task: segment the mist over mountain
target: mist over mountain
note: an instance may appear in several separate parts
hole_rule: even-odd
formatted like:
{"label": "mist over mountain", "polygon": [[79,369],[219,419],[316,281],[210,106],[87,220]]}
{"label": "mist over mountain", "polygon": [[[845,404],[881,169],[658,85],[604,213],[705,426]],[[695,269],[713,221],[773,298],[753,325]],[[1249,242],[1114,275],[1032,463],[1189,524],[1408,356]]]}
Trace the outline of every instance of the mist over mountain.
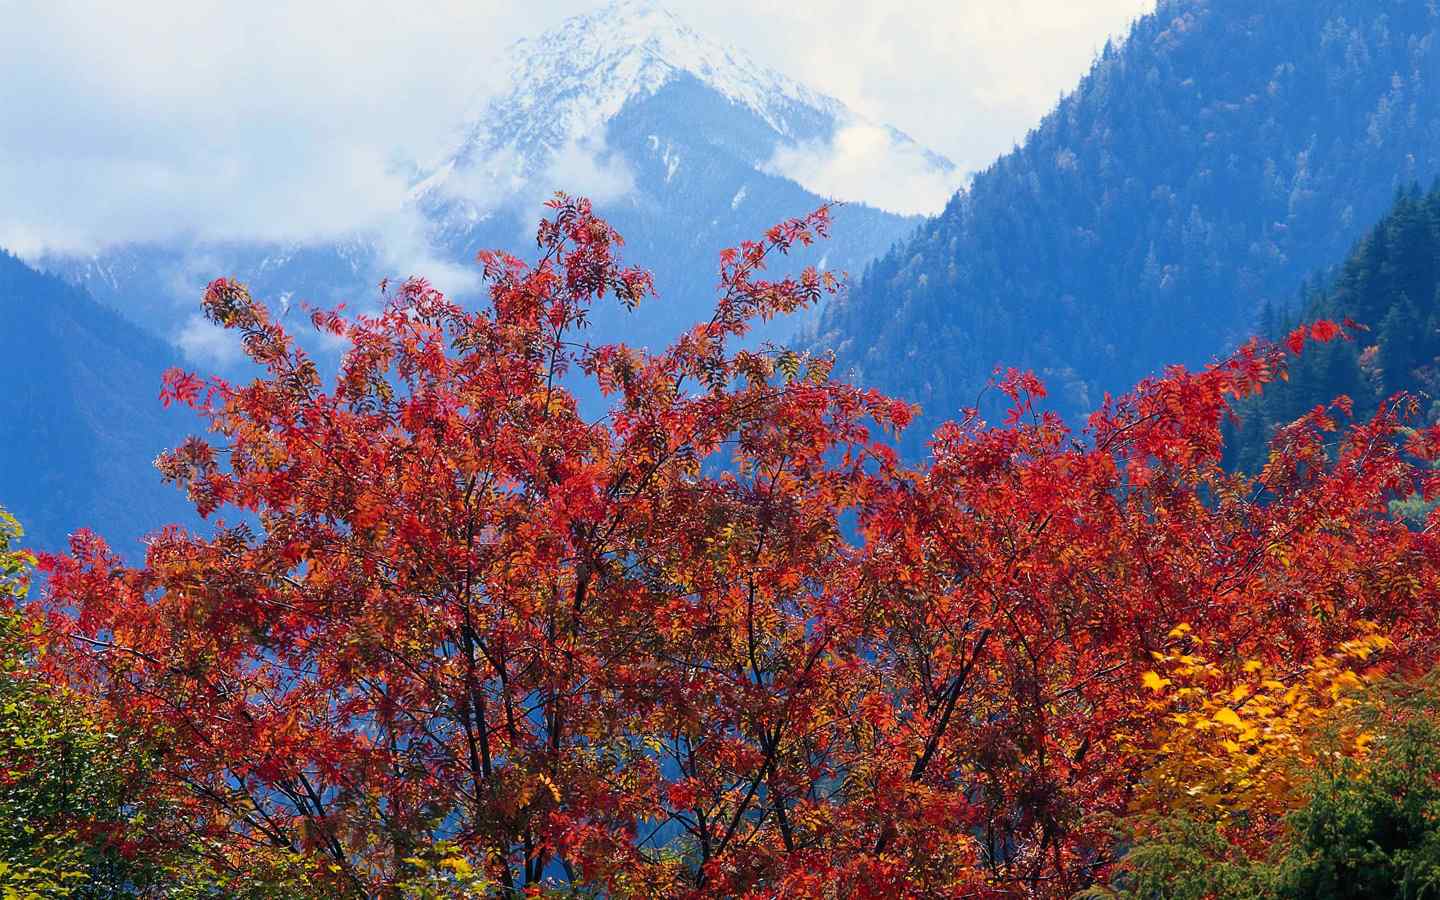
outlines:
{"label": "mist over mountain", "polygon": [[[594,321],[594,339],[657,344],[710,312],[719,250],[758,235],[775,222],[811,211],[827,199],[804,186],[806,153],[856,131],[882,142],[900,165],[942,184],[955,181],[954,166],[891,128],[870,122],[837,101],[754,62],[739,50],[710,42],[667,11],[650,3],[621,0],[510,49],[505,88],[481,98],[457,128],[453,149],[437,160],[399,164],[413,185],[408,199],[386,222],[357,230],[349,241],[322,244],[202,243],[127,245],[88,258],[48,257],[43,264],[183,347],[193,359],[225,361],[223,347],[195,316],[203,283],[219,275],[237,275],[274,306],[300,298],[327,305],[347,300],[352,309],[374,306],[379,279],[423,275],[454,294],[472,297],[478,285],[474,253],[487,247],[526,253],[544,202],[555,189],[588,196],[627,240],[627,258],[654,268],[661,300],[634,314],[602,307]],[[836,240],[801,261],[856,273],[921,220],[854,203],[837,211]],[[786,336],[798,323],[777,323],[766,336]]]}
{"label": "mist over mountain", "polygon": [[818,336],[858,381],[921,402],[927,415],[911,433],[912,451],[934,423],[974,404],[996,365],[1034,368],[1047,381],[1058,409],[1073,415],[1169,362],[1204,363],[1257,328],[1264,301],[1290,298],[1309,272],[1334,263],[1389,206],[1397,186],[1431,179],[1440,168],[1440,68],[1435,45],[1440,16],[1434,4],[1388,0],[1281,0],[1261,5],[1235,0],[1165,0],[1118,45],[1107,45],[1084,80],[1016,149],[983,172],[936,217],[873,266],[847,301],[828,308]]}

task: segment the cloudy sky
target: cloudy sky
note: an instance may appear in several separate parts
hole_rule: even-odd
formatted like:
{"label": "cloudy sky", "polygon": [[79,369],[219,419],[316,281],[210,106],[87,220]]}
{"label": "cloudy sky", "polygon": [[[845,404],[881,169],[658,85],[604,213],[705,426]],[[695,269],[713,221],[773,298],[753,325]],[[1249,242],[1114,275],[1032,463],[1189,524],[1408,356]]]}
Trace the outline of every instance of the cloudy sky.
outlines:
{"label": "cloudy sky", "polygon": [[[395,208],[406,187],[392,172],[395,158],[429,158],[448,140],[464,108],[496,81],[500,49],[599,4],[582,0],[410,0],[404,3],[369,0],[129,0],[0,0],[0,245],[23,253],[87,251],[109,244],[187,236],[206,238],[321,239],[374,223]],[[1154,7],[1154,0],[898,0],[889,3],[672,0],[667,5],[707,36],[743,47],[762,62],[837,97],[876,121],[892,124],[971,171],[1012,146],[1081,75],[1105,40]],[[870,192],[861,199],[892,207],[939,206],[944,188],[914,187],[907,194],[834,161],[829,167],[837,190]]]}

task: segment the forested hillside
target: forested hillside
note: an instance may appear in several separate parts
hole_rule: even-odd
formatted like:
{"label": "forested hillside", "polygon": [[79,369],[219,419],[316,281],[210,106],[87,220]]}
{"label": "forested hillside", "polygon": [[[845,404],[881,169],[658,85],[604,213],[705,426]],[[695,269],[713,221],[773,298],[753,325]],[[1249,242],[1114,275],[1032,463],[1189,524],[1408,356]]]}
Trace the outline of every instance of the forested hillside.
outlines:
{"label": "forested hillside", "polygon": [[1275,428],[1289,423],[1310,410],[1344,395],[1352,401],[1355,418],[1372,417],[1381,402],[1404,390],[1419,399],[1424,423],[1440,417],[1440,372],[1435,365],[1440,353],[1440,189],[1439,185],[1425,196],[1416,187],[1399,195],[1391,212],[1363,239],[1336,272],[1319,276],[1294,305],[1267,310],[1263,316],[1268,337],[1279,338],[1301,322],[1322,318],[1337,320],[1351,319],[1362,327],[1353,331],[1354,341],[1333,343],[1301,357],[1289,368],[1289,381],[1278,384],[1247,405],[1231,438],[1229,456],[1234,464],[1252,471],[1264,463]]}
{"label": "forested hillside", "polygon": [[163,485],[150,461],[183,438],[195,422],[186,412],[163,410],[158,399],[162,373],[175,359],[174,351],[60,279],[37,272],[0,250],[0,358],[4,365],[4,388],[0,392],[0,502],[24,520],[30,545],[56,550],[72,530],[84,526],[101,533],[122,549],[135,549],[139,537],[159,522],[192,521],[183,491]]}
{"label": "forested hillside", "polygon": [[935,219],[873,266],[847,301],[832,307],[821,328],[820,343],[836,348],[851,377],[921,402],[931,423],[971,404],[997,364],[1034,368],[1046,380],[1061,411],[1074,413],[1166,362],[1203,363],[1256,328],[1265,299],[1291,298],[1307,274],[1338,259],[1387,208],[1398,185],[1430,179],[1440,167],[1440,72],[1434,44],[1440,19],[1434,4],[1400,0],[1162,0],[1156,13],[1139,20],[1124,43],[1106,47],[1085,79],[1018,147],[981,174]]}

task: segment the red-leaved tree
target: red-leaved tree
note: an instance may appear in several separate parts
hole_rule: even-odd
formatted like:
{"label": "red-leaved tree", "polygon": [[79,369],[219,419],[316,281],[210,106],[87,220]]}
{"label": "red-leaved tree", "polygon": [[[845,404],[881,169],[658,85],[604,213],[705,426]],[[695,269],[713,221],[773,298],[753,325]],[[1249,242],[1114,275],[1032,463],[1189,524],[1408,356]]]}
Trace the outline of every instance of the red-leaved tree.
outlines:
{"label": "red-leaved tree", "polygon": [[[396,895],[426,889],[513,894],[566,886],[616,896],[1064,896],[1101,878],[1117,853],[1106,816],[1123,812],[1142,763],[1118,736],[1138,731],[1140,678],[1158,653],[1184,652],[1188,625],[1243,657],[1297,665],[1373,626],[1396,640],[1391,659],[1422,667],[1434,657],[1440,544],[1388,515],[1389,499],[1440,485],[1413,462],[1440,451],[1440,431],[1402,441],[1403,401],[1343,433],[1323,408],[1281,434],[1269,467],[1253,479],[1220,469],[1220,432],[1230,405],[1283,372],[1288,349],[1256,342],[1200,373],[1176,369],[1103,406],[1080,435],[1036,407],[1044,388],[1026,373],[1002,379],[1013,413],[995,428],[970,413],[937,432],[925,466],[902,466],[886,442],[913,414],[908,405],[832,378],[826,360],[735,347],[751,321],[811,305],[836,286],[826,273],[766,281],[766,262],[827,233],[826,209],[722,254],[716,313],[661,353],[583,343],[588,308],[611,297],[632,307],[652,292],[647,274],[616,262],[619,237],[582,202],[559,198],[539,231],[539,262],[482,253],[490,304],[467,312],[418,279],[402,285],[377,316],[312,316],[348,347],[333,385],[237,282],[215,281],[203,301],[212,321],[238,332],[264,375],[244,386],[173,373],[165,393],[208,416],[212,440],[191,439],[159,462],[217,525],[209,537],[167,528],[150,541],[144,566],[129,568],[94,536],[78,535],[69,555],[45,558],[46,671],[93,701],[96,716],[140,728],[157,752],[155,842],[186,840],[238,879],[263,851],[301,860],[332,895]],[[605,416],[587,419],[566,386],[590,378],[609,400]],[[1297,342],[1338,337],[1325,323]]]}

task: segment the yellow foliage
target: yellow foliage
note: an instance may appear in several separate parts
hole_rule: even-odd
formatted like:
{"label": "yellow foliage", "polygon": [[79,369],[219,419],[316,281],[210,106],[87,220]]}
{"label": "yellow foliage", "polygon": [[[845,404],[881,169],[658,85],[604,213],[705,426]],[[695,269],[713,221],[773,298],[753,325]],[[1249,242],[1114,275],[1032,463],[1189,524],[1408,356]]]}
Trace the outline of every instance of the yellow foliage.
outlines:
{"label": "yellow foliage", "polygon": [[465,878],[471,876],[474,870],[469,861],[462,857],[454,856],[441,860],[441,865],[455,873],[455,876]]}
{"label": "yellow foliage", "polygon": [[557,804],[562,803],[562,797],[558,788],[554,781],[547,775],[540,772],[537,776],[538,781],[547,789]]}
{"label": "yellow foliage", "polygon": [[1231,726],[1239,730],[1244,730],[1244,724],[1235,711],[1227,707],[1222,707],[1212,715],[1212,719],[1218,723]]}
{"label": "yellow foliage", "polygon": [[1172,684],[1170,679],[1163,678],[1155,672],[1147,672],[1142,676],[1142,680],[1145,687],[1156,692],[1163,690],[1165,686]]}
{"label": "yellow foliage", "polygon": [[[1391,643],[1372,631],[1346,643],[1295,671],[1275,671],[1258,659],[1222,666],[1196,654],[1155,654],[1159,670],[1142,673],[1141,684],[1154,698],[1147,702],[1145,721],[1154,723],[1153,731],[1133,737],[1131,744],[1148,763],[1134,797],[1135,812],[1162,814],[1180,812],[1196,818],[1242,823],[1247,827],[1266,827],[1303,802],[1302,786],[1316,766],[1318,754],[1330,752],[1363,758],[1373,737],[1353,727],[1335,730],[1335,743],[1318,739],[1352,711],[1369,679],[1356,669]],[[1178,628],[1171,635],[1181,636],[1189,631]]]}

